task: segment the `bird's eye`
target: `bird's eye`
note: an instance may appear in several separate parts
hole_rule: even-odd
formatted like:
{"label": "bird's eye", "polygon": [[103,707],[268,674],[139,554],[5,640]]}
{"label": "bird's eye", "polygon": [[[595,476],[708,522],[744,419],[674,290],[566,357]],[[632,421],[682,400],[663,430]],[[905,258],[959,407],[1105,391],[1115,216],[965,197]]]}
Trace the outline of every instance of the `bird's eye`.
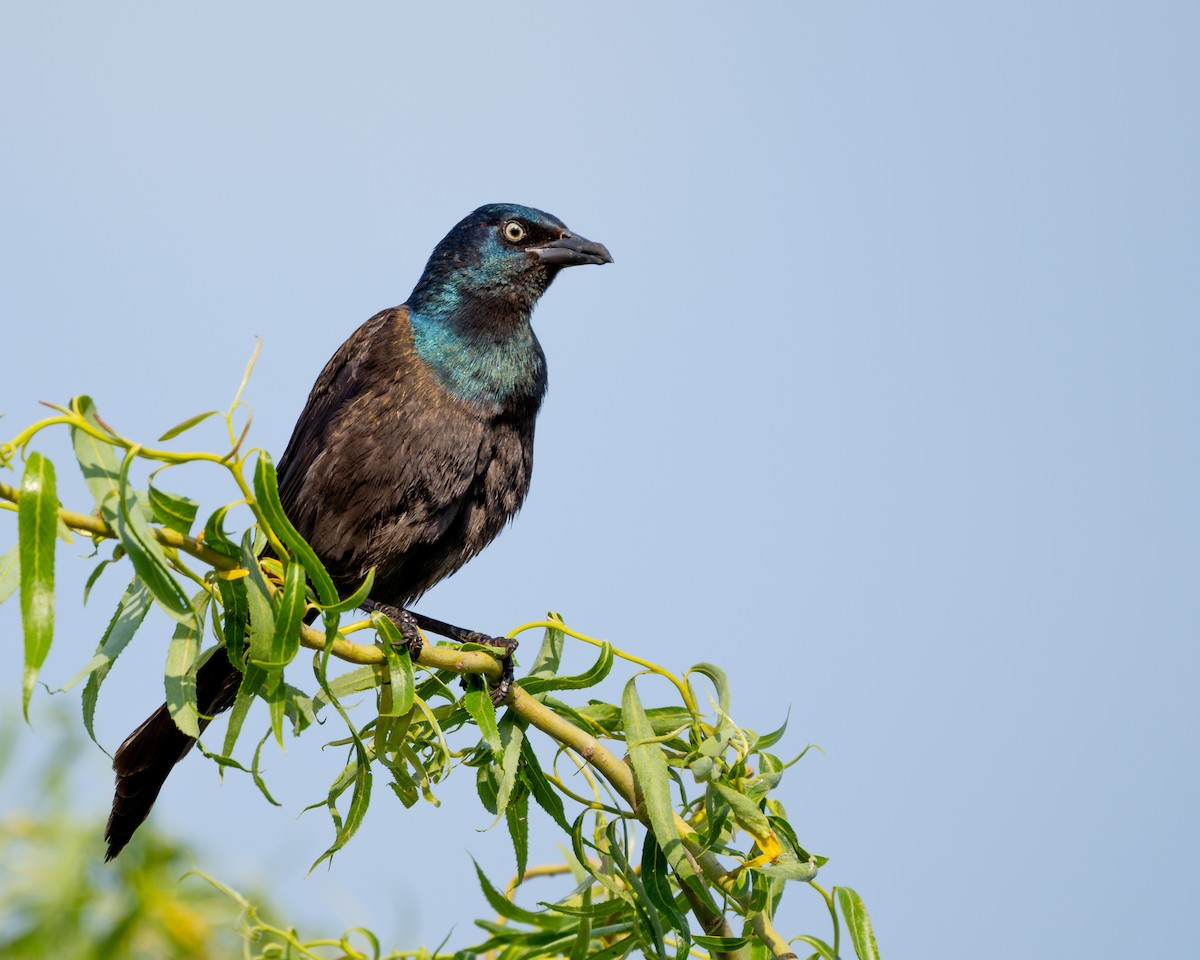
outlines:
{"label": "bird's eye", "polygon": [[519,221],[513,220],[504,224],[503,231],[506,240],[512,243],[520,243],[526,236],[526,229]]}

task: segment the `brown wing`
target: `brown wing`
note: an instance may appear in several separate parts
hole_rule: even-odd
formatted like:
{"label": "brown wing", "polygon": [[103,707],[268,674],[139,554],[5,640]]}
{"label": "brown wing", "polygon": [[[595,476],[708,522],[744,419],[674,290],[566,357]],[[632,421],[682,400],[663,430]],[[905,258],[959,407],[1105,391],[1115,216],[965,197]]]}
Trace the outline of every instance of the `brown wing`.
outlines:
{"label": "brown wing", "polygon": [[387,593],[376,598],[400,605],[408,602],[450,571],[431,556],[453,546],[445,537],[473,501],[472,489],[493,455],[489,420],[476,408],[449,395],[414,353],[407,309],[399,306],[375,316],[356,331],[329,361],[313,388],[279,466],[281,499],[286,513],[317,552],[342,590],[354,589],[372,566],[377,565],[377,582]]}

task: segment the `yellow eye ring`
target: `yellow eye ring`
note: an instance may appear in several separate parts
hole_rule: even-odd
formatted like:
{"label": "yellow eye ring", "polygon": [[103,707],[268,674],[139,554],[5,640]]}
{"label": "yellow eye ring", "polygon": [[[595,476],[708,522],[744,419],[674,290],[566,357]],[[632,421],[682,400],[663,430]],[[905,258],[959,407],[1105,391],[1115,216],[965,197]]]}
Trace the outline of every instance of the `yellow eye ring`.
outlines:
{"label": "yellow eye ring", "polygon": [[512,243],[518,243],[525,239],[527,232],[524,226],[519,222],[515,220],[511,220],[504,224],[503,231],[505,239]]}

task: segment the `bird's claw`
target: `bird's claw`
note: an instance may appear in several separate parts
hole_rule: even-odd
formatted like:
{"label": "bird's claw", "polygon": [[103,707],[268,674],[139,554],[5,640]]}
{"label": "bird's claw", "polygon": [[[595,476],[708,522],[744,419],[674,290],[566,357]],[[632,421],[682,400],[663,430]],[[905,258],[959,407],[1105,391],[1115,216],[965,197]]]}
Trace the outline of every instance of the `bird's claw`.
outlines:
{"label": "bird's claw", "polygon": [[507,698],[515,679],[514,666],[512,657],[519,644],[515,639],[503,637],[492,637],[477,633],[473,633],[464,638],[464,642],[470,642],[485,646],[489,646],[503,649],[504,653],[497,658],[501,666],[501,675],[499,680],[495,685],[490,687],[490,695],[494,706],[499,707]]}
{"label": "bird's claw", "polygon": [[371,600],[367,600],[362,606],[368,610],[377,611],[390,619],[400,632],[411,661],[416,664],[425,642],[414,617],[410,612],[395,606]]}

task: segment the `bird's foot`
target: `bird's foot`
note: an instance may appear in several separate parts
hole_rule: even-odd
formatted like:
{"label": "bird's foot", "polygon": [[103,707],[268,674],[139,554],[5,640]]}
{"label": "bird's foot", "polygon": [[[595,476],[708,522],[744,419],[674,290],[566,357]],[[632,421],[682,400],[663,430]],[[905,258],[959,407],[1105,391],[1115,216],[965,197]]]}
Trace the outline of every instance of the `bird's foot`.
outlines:
{"label": "bird's foot", "polygon": [[403,639],[411,660],[416,664],[424,644],[424,640],[420,632],[416,618],[411,612],[395,606],[367,599],[362,605],[363,609],[371,611],[377,611],[393,622],[402,635]]}
{"label": "bird's foot", "polygon": [[499,658],[502,672],[498,683],[491,688],[491,697],[494,705],[499,706],[506,699],[514,681],[514,668],[512,656],[519,644],[515,639],[490,636],[443,622],[423,614],[413,613],[413,618],[422,629],[448,638],[460,643],[470,643],[501,648],[505,651]]}
{"label": "bird's foot", "polygon": [[470,637],[470,641],[482,645],[503,649],[504,653],[497,658],[501,666],[501,675],[498,683],[490,688],[491,698],[494,706],[499,707],[507,698],[515,678],[513,659],[513,654],[518,646],[518,640],[502,637],[490,637],[483,634],[475,633]]}

